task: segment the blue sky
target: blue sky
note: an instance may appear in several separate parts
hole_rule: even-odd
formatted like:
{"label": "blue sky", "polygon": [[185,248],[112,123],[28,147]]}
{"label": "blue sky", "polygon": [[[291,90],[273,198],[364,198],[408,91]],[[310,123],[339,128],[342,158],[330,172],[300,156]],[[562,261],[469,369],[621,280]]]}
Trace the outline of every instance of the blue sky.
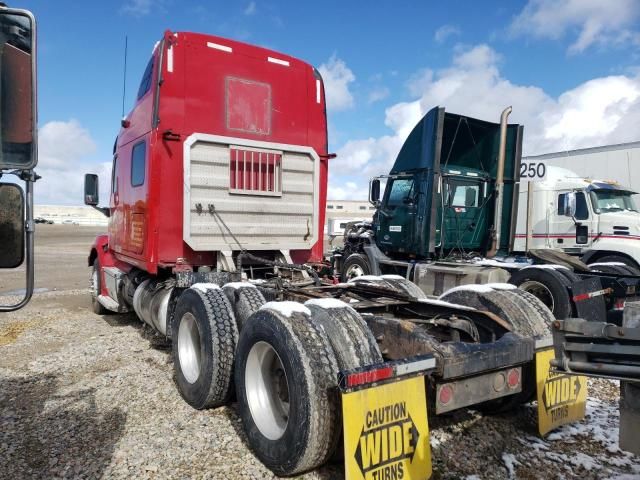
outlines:
{"label": "blue sky", "polygon": [[39,76],[40,172],[44,178],[37,186],[37,203],[77,204],[81,201],[82,173],[89,171],[100,173],[105,186],[113,142],[121,118],[124,37],[129,36],[126,111],[131,107],[134,92],[153,46],[165,29],[199,31],[262,45],[300,58],[321,68],[328,91],[330,150],[338,153],[330,180],[331,198],[364,198],[369,176],[387,171],[408,131],[427,110],[439,103],[449,110],[495,121],[506,104],[514,106],[512,120],[525,124],[525,154],[640,140],[640,2],[633,0],[557,0],[410,2],[312,2],[133,0],[86,2],[27,0],[19,5],[34,11],[39,23]]}

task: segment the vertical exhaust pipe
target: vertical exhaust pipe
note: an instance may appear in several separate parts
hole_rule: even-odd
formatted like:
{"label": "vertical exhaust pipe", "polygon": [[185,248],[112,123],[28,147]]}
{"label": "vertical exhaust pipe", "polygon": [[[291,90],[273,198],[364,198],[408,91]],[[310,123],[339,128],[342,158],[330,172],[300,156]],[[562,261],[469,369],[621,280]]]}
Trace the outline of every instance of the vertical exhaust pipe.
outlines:
{"label": "vertical exhaust pipe", "polygon": [[495,256],[500,247],[503,200],[504,170],[506,151],[507,121],[512,111],[512,105],[503,110],[500,120],[500,139],[498,157],[498,162],[495,189],[496,201],[494,215],[494,229],[492,233],[492,246],[486,256],[490,258]]}

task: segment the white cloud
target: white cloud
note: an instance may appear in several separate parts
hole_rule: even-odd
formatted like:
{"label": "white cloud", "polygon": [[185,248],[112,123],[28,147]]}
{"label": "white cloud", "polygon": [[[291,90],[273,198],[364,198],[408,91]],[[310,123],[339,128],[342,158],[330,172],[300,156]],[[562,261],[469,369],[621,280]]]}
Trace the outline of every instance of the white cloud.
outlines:
{"label": "white cloud", "polygon": [[101,174],[101,194],[103,202],[108,191],[107,183],[110,176],[110,162],[95,164],[87,161],[87,157],[95,152],[96,146],[90,134],[77,120],[72,119],[68,121],[52,121],[47,123],[39,129],[38,138],[38,165],[35,170],[43,178],[36,183],[35,189],[36,203],[41,204],[82,204],[83,198],[83,173],[96,173]]}
{"label": "white cloud", "polygon": [[438,71],[426,69],[418,72],[409,81],[409,91],[415,100],[398,103],[386,109],[385,124],[391,132],[378,138],[351,139],[338,149],[338,158],[330,165],[337,174],[331,176],[338,186],[352,175],[358,180],[357,198],[365,198],[369,176],[388,173],[406,137],[424,114],[435,106],[443,106],[449,111],[498,123],[501,110],[508,105],[514,106],[510,122],[524,124],[523,154],[527,155],[639,140],[636,126],[640,124],[640,73],[595,78],[566,91],[555,98],[536,86],[514,84],[502,75],[499,68],[500,55],[485,44],[457,51],[449,67]]}
{"label": "white cloud", "polygon": [[129,0],[121,7],[121,13],[129,14],[135,16],[143,16],[147,15],[151,12],[152,6],[152,0]]}
{"label": "white cloud", "polygon": [[254,15],[256,12],[256,3],[255,1],[251,1],[247,6],[244,11],[244,14],[250,16],[250,15]]}
{"label": "white cloud", "polygon": [[335,54],[327,62],[322,64],[318,69],[323,78],[326,95],[327,108],[334,111],[343,110],[353,107],[354,103],[353,95],[349,89],[350,84],[355,81],[355,76],[343,60],[337,58]]}
{"label": "white cloud", "polygon": [[604,46],[632,42],[640,45],[640,35],[637,31],[637,22],[640,17],[640,2],[633,0],[530,0],[523,10],[515,18],[510,26],[510,33],[518,35],[531,35],[538,38],[546,38],[557,40],[569,35],[576,38],[567,50],[571,54],[579,53],[594,45]]}
{"label": "white cloud", "polygon": [[382,100],[388,97],[390,93],[389,88],[381,86],[383,87],[376,87],[372,89],[369,93],[368,98],[368,103],[371,104]]}
{"label": "white cloud", "polygon": [[457,26],[446,24],[438,28],[435,33],[434,36],[435,41],[439,43],[443,43],[449,38],[455,36],[459,36],[461,33],[460,29]]}

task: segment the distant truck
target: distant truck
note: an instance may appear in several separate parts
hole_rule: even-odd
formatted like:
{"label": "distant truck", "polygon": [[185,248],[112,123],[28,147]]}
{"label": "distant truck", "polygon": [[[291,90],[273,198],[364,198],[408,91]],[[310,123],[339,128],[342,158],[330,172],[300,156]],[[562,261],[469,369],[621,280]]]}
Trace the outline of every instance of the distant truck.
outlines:
{"label": "distant truck", "polygon": [[533,197],[530,210],[531,233],[528,247],[535,249],[555,248],[580,257],[586,264],[620,263],[640,271],[640,214],[633,197],[637,193],[615,181],[586,178],[564,168],[547,166],[546,180],[539,182],[532,182],[520,189],[514,251],[525,252],[527,245],[527,211],[529,188]]}

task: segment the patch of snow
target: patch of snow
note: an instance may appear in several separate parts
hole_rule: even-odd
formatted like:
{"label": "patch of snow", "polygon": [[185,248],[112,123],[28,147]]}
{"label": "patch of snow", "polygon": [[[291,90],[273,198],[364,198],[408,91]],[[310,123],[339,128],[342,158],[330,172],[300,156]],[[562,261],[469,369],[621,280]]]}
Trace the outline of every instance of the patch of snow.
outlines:
{"label": "patch of snow", "polygon": [[356,281],[378,281],[382,280],[382,277],[373,275],[364,275],[360,276],[354,277],[348,280],[348,284]]}
{"label": "patch of snow", "polygon": [[349,303],[359,303],[360,301],[354,298],[351,298],[349,301]]}
{"label": "patch of snow", "polygon": [[450,293],[458,291],[472,291],[480,293],[488,293],[493,291],[493,289],[487,285],[475,284],[470,284],[466,285],[461,285],[450,289],[443,293],[439,298],[440,300],[444,296]]}
{"label": "patch of snow", "polygon": [[483,259],[475,261],[474,262],[475,265],[488,266],[503,268],[514,268],[519,269],[529,264],[522,262],[512,262],[500,261],[492,259]]}
{"label": "patch of snow", "polygon": [[596,460],[592,457],[583,453],[579,452],[574,452],[572,456],[569,460],[574,466],[582,467],[587,470],[590,471],[594,469],[601,469],[602,465]]}
{"label": "patch of snow", "polygon": [[598,263],[594,263],[588,264],[589,267],[600,266],[626,266],[626,264],[622,262],[596,262]]}
{"label": "patch of snow", "polygon": [[485,285],[495,290],[512,290],[517,288],[516,286],[508,283],[490,283]]}
{"label": "patch of snow", "polygon": [[191,288],[203,292],[210,290],[220,289],[220,286],[216,284],[212,283],[196,283],[191,286]]}
{"label": "patch of snow", "polygon": [[463,478],[466,480],[482,480],[480,479],[482,478],[477,475],[469,475]]}
{"label": "patch of snow", "polygon": [[619,446],[618,440],[619,434],[619,412],[618,405],[611,405],[595,399],[588,398],[587,401],[585,419],[579,422],[563,426],[556,431],[547,436],[547,441],[571,441],[574,437],[583,436],[601,444],[605,450],[611,453],[617,453],[622,452]]}
{"label": "patch of snow", "polygon": [[304,305],[314,305],[323,308],[328,309],[332,309],[348,307],[346,303],[338,299],[332,298],[319,298],[315,299],[312,299],[305,302]]}
{"label": "patch of snow", "polygon": [[509,478],[516,478],[515,467],[517,465],[522,465],[516,458],[514,454],[506,453],[502,453],[502,460],[504,463],[509,475]]}
{"label": "patch of snow", "polygon": [[418,299],[419,302],[429,304],[446,307],[461,309],[472,311],[476,310],[475,308],[449,302],[442,300],[425,298],[427,299]]}
{"label": "patch of snow", "polygon": [[253,284],[260,285],[258,284],[263,284],[267,282],[267,280],[261,279],[249,279],[249,282]]}
{"label": "patch of snow", "polygon": [[538,265],[531,265],[523,268],[523,269],[534,268],[552,270],[564,269],[569,270],[571,270],[567,267],[562,265],[548,264],[542,264]]}
{"label": "patch of snow", "polygon": [[405,280],[405,277],[399,276],[401,275],[391,274],[386,274],[381,276],[382,279],[402,280]]}
{"label": "patch of snow", "polygon": [[238,289],[248,287],[252,288],[256,288],[257,287],[253,284],[248,282],[231,282],[223,285],[223,288],[227,288]]}
{"label": "patch of snow", "polygon": [[287,317],[291,317],[293,313],[303,313],[311,316],[310,310],[304,305],[302,303],[290,301],[271,301],[273,302],[268,302],[262,306],[261,306],[260,310],[267,309],[275,311]]}

